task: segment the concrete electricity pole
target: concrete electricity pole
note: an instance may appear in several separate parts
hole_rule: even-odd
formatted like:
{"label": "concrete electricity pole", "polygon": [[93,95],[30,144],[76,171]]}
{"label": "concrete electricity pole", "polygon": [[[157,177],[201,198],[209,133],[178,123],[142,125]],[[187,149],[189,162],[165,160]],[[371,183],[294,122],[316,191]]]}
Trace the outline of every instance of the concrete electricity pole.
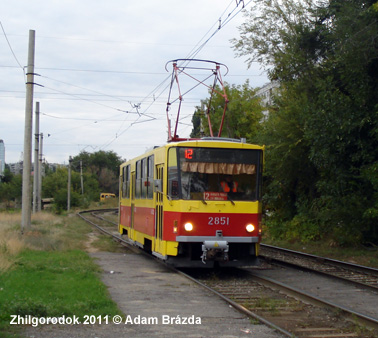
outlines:
{"label": "concrete electricity pole", "polygon": [[42,209],[42,176],[43,168],[42,164],[43,160],[43,133],[41,133],[40,136],[40,141],[39,160],[39,176],[38,183],[39,181],[39,186],[38,190],[39,196],[37,200],[38,209],[36,210],[41,211]]}
{"label": "concrete electricity pole", "polygon": [[70,201],[71,193],[70,195],[71,187],[71,168],[72,158],[70,155],[69,160],[68,172],[68,176],[67,199],[67,211],[70,211]]}
{"label": "concrete electricity pole", "polygon": [[35,31],[30,29],[29,34],[28,63],[27,70],[26,94],[25,117],[24,143],[23,166],[22,189],[22,208],[21,231],[23,233],[25,228],[31,228],[31,167],[32,133],[32,119],[33,107],[34,73],[35,38]]}
{"label": "concrete electricity pole", "polygon": [[39,176],[40,178],[39,171],[39,136],[40,138],[39,131],[39,115],[40,111],[39,106],[40,108],[39,102],[36,102],[35,119],[35,131],[34,152],[34,165],[33,186],[33,213],[36,213],[38,210],[38,198],[40,197],[39,190]]}

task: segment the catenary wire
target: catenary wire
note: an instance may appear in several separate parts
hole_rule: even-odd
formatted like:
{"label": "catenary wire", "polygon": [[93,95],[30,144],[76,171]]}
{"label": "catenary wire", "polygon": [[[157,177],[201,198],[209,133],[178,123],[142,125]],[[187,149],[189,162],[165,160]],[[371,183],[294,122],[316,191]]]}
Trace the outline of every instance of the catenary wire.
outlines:
{"label": "catenary wire", "polygon": [[2,29],[3,33],[8,45],[13,56],[19,66],[23,71],[24,73],[24,77],[25,75],[24,67],[21,64],[17,58],[9,41],[7,35],[3,26],[0,20],[0,25]]}
{"label": "catenary wire", "polygon": [[[221,19],[217,20],[216,24],[213,25],[207,33],[201,38],[199,43],[197,43],[196,47],[200,43],[211,30],[218,22],[219,25],[215,32],[203,43],[195,50],[190,52],[187,58],[192,60],[202,50],[211,39],[217,33],[238,14],[241,10],[245,8],[244,1],[237,1],[236,6],[231,12],[225,22],[221,23]],[[171,79],[171,75],[169,75],[161,82],[142,100],[142,103],[148,98],[150,97],[170,79]],[[234,15],[230,18],[231,14],[233,13],[240,4],[243,3],[243,8],[241,9]],[[167,84],[163,89],[157,96],[159,98],[163,93],[171,84]],[[221,16],[223,16],[227,11],[233,1],[232,0],[224,11]],[[153,105],[154,101],[152,101],[150,105],[145,109],[145,113]],[[113,142],[109,142],[106,146],[108,146]],[[114,141],[118,138],[114,138],[113,141]],[[247,3],[248,5],[252,0]],[[130,125],[127,129],[129,129]]]}

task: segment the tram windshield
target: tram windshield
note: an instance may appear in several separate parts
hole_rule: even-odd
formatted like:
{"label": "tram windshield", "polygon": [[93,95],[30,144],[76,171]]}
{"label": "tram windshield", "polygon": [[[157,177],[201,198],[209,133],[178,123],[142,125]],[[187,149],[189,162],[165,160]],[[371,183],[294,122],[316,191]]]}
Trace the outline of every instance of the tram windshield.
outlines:
{"label": "tram windshield", "polygon": [[254,201],[260,199],[261,189],[261,179],[262,151],[250,149],[200,148],[195,147],[191,148],[178,147],[169,149],[168,172],[168,194],[172,199],[222,201],[222,200],[241,201]]}

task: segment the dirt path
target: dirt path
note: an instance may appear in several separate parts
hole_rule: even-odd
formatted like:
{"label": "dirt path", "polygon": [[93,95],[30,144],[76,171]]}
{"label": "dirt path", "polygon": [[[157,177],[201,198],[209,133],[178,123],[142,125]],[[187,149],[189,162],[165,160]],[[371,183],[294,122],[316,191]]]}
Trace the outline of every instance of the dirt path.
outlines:
{"label": "dirt path", "polygon": [[27,338],[89,338],[140,337],[172,337],[176,338],[185,334],[186,337],[240,337],[277,338],[282,337],[264,325],[253,325],[248,318],[238,312],[220,299],[208,293],[196,284],[173,272],[161,265],[141,255],[129,253],[92,252],[91,255],[103,269],[102,280],[108,287],[110,295],[125,315],[122,324],[80,325],[52,325],[35,328],[29,327],[25,330]]}

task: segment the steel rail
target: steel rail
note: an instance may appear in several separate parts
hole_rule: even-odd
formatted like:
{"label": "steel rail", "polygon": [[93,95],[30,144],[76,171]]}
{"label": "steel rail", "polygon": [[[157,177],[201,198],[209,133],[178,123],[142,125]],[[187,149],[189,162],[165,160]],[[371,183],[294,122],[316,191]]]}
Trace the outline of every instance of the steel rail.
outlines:
{"label": "steel rail", "polygon": [[[118,223],[116,223],[105,218],[101,216],[96,214],[95,212],[91,212],[91,213],[93,216],[102,220],[110,223],[118,227]],[[116,208],[115,210],[117,210]]]}
{"label": "steel rail", "polygon": [[[267,256],[262,253],[259,257],[270,263],[316,273],[336,280],[341,280],[360,288],[375,292],[378,292],[378,269],[332,259],[287,249],[264,244],[261,244],[262,247],[275,251],[279,254],[289,254],[290,257],[302,259],[306,259],[310,262],[314,262],[316,264],[324,264],[325,269],[305,265],[295,262],[291,262],[279,257],[270,257],[268,252]],[[330,267],[335,270],[326,269]]]}
{"label": "steel rail", "polygon": [[[93,215],[93,213],[98,212],[114,211],[116,209],[97,209],[95,210],[89,210],[78,213],[78,216],[95,227],[102,232],[112,237],[123,245],[135,252],[144,254],[170,269],[194,282],[222,299],[232,306],[238,311],[251,318],[253,318],[288,337],[293,337],[293,333],[289,332],[266,319],[254,313],[215,290],[192,277],[183,272],[172,267],[145,252],[128,241],[106,230],[102,227],[82,215],[86,213],[90,213],[94,216],[103,220],[114,224],[114,222],[109,221],[98,215]],[[276,281],[270,278],[258,276],[250,271],[242,269],[242,270],[247,272],[253,279],[263,285],[270,287],[274,289],[278,289],[285,293],[303,301],[311,304],[341,311],[345,316],[347,318],[353,321],[357,321],[362,324],[375,329],[378,329],[378,320],[369,316],[357,312],[302,291],[295,288]]]}
{"label": "steel rail", "polygon": [[364,289],[376,292],[378,291],[378,286],[368,284],[335,274],[329,272],[317,270],[317,269],[300,265],[275,258],[267,257],[263,255],[260,255],[259,258],[264,260],[268,263],[273,263],[279,266],[287,267],[302,271],[315,273],[335,280],[340,280],[353,285],[359,288],[364,288]]}
{"label": "steel rail", "polygon": [[108,220],[103,218],[103,217],[97,215],[93,215],[93,213],[98,212],[114,211],[118,209],[101,209],[87,210],[80,212],[76,214],[86,222],[92,225],[98,229],[99,231],[104,233],[107,235],[111,236],[111,237],[122,245],[128,248],[134,252],[136,253],[140,253],[142,252],[136,248],[138,247],[135,246],[127,240],[118,236],[107,230],[83,216],[83,214],[90,213],[91,213],[93,217],[99,218],[110,223],[114,224],[114,222]]}
{"label": "steel rail", "polygon": [[[118,209],[113,208],[111,209],[95,209],[82,211],[77,213],[77,215],[85,221],[89,223],[97,228],[101,231],[113,237],[116,237],[112,233],[104,229],[97,224],[84,217],[83,214],[87,213],[102,212],[114,211]],[[102,218],[105,221],[109,221],[107,222],[114,223],[110,221]]]}
{"label": "steel rail", "polygon": [[112,211],[117,209],[97,209],[93,210],[88,210],[80,212],[77,215],[85,221],[90,224],[96,227],[100,231],[112,237],[122,244],[135,252],[144,254],[150,258],[151,258],[168,268],[177,273],[197,284],[219,297],[235,308],[236,310],[249,317],[255,319],[273,329],[281,333],[287,337],[293,337],[293,334],[287,331],[264,318],[250,311],[243,306],[237,303],[213,289],[204,284],[187,274],[173,267],[168,265],[157,259],[157,258],[147,254],[146,252],[128,242],[128,241],[106,230],[102,227],[88,219],[82,214],[91,213],[92,215],[103,220],[114,224],[114,222],[105,219],[99,215],[93,215],[96,212]]}
{"label": "steel rail", "polygon": [[271,278],[259,276],[250,271],[242,269],[251,275],[253,279],[262,284],[273,288],[282,290],[283,292],[301,300],[307,302],[314,305],[326,307],[335,310],[341,311],[345,316],[351,320],[356,320],[360,323],[375,329],[378,329],[378,319],[369,316],[352,310],[345,307],[329,301],[320,298],[316,296],[280,282],[275,280]]}
{"label": "steel rail", "polygon": [[287,331],[271,322],[260,316],[252,312],[243,306],[235,302],[234,301],[215,290],[199,281],[187,274],[179,270],[172,268],[175,271],[181,275],[189,279],[204,288],[213,293],[225,301],[237,310],[242,313],[257,320],[262,323],[283,334],[288,337],[293,337],[293,334]]}
{"label": "steel rail", "polygon": [[376,268],[369,267],[356,264],[342,261],[315,255],[301,252],[288,249],[265,244],[261,244],[262,247],[273,249],[277,251],[285,252],[294,254],[299,256],[306,257],[312,259],[316,261],[326,262],[337,266],[342,267],[349,269],[353,269],[356,271],[364,273],[369,273],[374,275],[378,277],[378,269]]}

